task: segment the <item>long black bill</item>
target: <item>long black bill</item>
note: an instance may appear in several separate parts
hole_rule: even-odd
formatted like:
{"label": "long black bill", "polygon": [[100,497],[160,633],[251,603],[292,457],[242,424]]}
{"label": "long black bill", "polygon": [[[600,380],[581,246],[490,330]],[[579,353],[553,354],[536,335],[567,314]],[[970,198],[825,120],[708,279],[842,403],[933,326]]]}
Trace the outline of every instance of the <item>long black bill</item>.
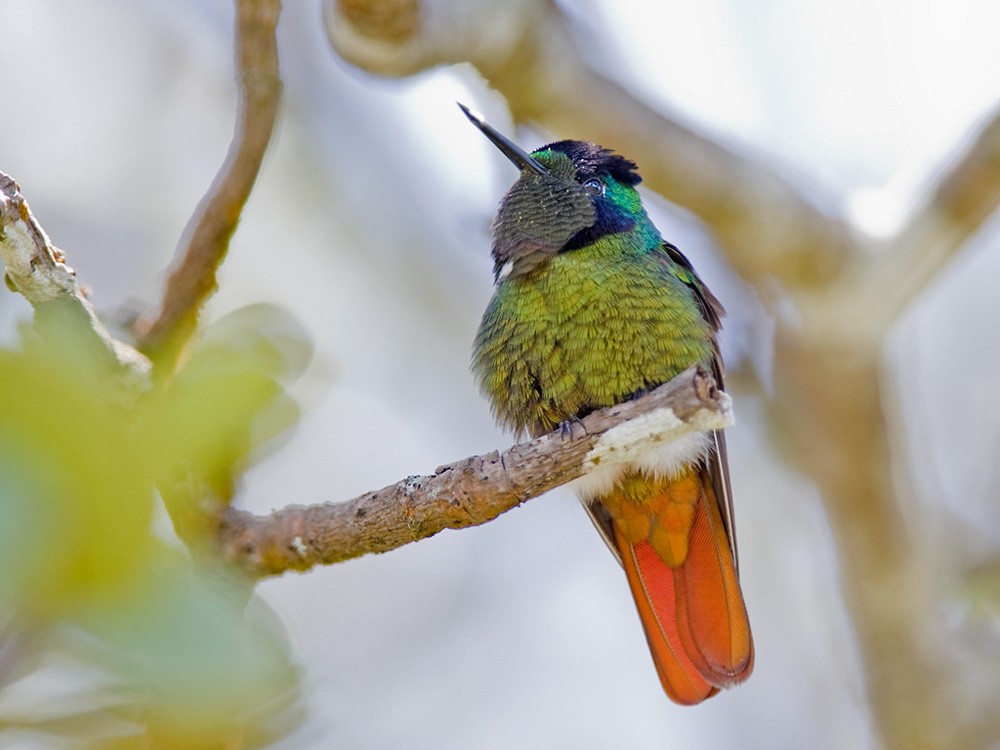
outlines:
{"label": "long black bill", "polygon": [[505,136],[483,120],[482,117],[461,103],[456,103],[469,120],[512,162],[521,170],[531,170],[538,174],[547,174],[548,170],[526,152]]}

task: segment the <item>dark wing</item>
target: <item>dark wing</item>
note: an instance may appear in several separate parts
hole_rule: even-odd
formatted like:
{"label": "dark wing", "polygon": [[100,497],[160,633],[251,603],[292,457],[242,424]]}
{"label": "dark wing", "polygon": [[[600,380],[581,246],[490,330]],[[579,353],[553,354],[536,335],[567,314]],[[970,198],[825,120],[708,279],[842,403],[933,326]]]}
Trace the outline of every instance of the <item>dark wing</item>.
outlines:
{"label": "dark wing", "polygon": [[620,565],[624,566],[615,538],[613,520],[604,505],[599,502],[583,501],[583,506],[594,526],[611,553]]}
{"label": "dark wing", "polygon": [[[706,466],[715,494],[737,571],[738,564],[733,507],[725,437],[722,431],[714,431],[712,435],[714,442],[714,449],[706,460]],[[702,314],[714,333],[721,329],[721,320],[725,313],[723,306],[699,278],[689,260],[672,244],[664,242],[660,248],[664,254],[674,265],[670,270],[690,288]],[[608,547],[621,564],[621,558],[615,540],[612,520],[607,510],[599,503],[585,503],[585,508],[591,520]],[[717,340],[713,337],[713,355],[711,365],[712,374],[720,390],[724,390],[724,368]]]}
{"label": "dark wing", "polygon": [[[738,560],[731,486],[729,476],[727,451],[725,437],[721,430],[713,432],[715,449],[707,460],[707,467],[716,496],[736,567],[738,572]],[[725,315],[725,310],[721,303],[700,279],[689,261],[678,248],[665,241],[661,247],[666,256],[678,267],[675,274],[691,288],[695,299],[705,319],[716,333],[722,328],[721,320]],[[712,374],[720,390],[724,390],[724,367],[717,339],[713,335],[713,346],[714,352],[711,364]]]}
{"label": "dark wing", "polygon": [[[660,248],[669,259],[679,266],[679,273],[674,273],[691,288],[704,318],[710,325],[715,333],[722,329],[721,320],[726,314],[723,306],[705,285],[698,276],[690,262],[677,247],[664,241]],[[721,358],[720,360],[720,373],[714,373],[717,377],[721,377]],[[722,383],[719,379],[719,386],[722,387]]]}

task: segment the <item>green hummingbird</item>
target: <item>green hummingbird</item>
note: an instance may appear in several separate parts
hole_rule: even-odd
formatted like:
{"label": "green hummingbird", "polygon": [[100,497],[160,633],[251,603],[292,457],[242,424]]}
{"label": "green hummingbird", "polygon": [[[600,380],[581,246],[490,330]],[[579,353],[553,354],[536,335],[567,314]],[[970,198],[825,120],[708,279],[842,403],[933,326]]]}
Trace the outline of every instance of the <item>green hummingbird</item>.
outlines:
{"label": "green hummingbird", "polygon": [[[725,311],[678,248],[665,241],[647,215],[636,187],[640,181],[636,163],[596,144],[572,140],[552,142],[529,154],[460,103],[464,115],[520,170],[519,178],[503,197],[492,225],[495,292],[484,314],[474,343],[473,368],[500,424],[536,437],[600,408],[622,402],[666,382],[695,363],[709,369],[722,387],[723,366],[716,337]],[[575,483],[586,510],[625,570],[662,686],[672,701],[692,705],[748,678],[753,668],[753,643],[737,571],[735,535],[724,435],[717,433],[698,433],[650,451],[630,465],[593,470]]]}

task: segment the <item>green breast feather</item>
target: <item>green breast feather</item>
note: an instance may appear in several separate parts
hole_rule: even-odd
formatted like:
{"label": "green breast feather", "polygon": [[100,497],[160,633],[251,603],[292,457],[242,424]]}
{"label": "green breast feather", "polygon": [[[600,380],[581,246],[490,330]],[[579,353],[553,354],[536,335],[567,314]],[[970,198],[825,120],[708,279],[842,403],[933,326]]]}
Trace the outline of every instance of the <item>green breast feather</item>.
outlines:
{"label": "green breast feather", "polygon": [[558,254],[529,273],[512,275],[501,281],[484,315],[476,338],[473,367],[499,421],[509,428],[537,435],[551,430],[562,421],[621,401],[637,391],[662,384],[694,363],[709,364],[713,354],[713,333],[679,267],[660,249],[637,252],[623,245],[636,237],[607,236],[592,246]]}

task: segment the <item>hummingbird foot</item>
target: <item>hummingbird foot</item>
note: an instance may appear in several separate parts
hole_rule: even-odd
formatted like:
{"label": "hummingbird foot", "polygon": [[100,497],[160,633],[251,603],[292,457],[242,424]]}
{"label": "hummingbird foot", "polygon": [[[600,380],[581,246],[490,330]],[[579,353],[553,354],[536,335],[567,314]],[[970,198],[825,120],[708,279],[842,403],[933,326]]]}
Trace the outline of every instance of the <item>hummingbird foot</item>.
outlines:
{"label": "hummingbird foot", "polygon": [[562,439],[572,439],[574,436],[574,430],[578,424],[581,431],[582,429],[583,436],[587,434],[586,429],[582,421],[581,417],[574,415],[568,419],[561,421],[558,426],[559,431]]}
{"label": "hummingbird foot", "polygon": [[651,386],[647,387],[644,387],[637,390],[632,393],[625,398],[624,401],[633,401],[638,399],[648,394],[658,386]]}

